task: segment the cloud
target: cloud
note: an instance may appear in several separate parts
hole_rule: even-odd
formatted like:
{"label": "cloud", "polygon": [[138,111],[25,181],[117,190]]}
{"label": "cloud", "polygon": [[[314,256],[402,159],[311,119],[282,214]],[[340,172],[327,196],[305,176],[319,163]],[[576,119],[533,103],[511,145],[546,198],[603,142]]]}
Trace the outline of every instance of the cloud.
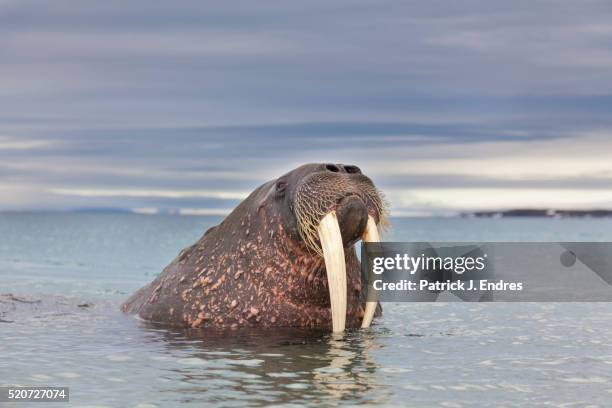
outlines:
{"label": "cloud", "polygon": [[[558,195],[560,203],[573,204],[570,195],[586,189],[594,206],[606,200],[594,191],[608,188],[612,168],[607,159],[612,121],[612,52],[610,11],[606,1],[592,0],[586,5],[567,0],[555,2],[493,2],[482,0],[437,3],[366,0],[362,2],[313,0],[305,3],[274,1],[225,3],[187,0],[178,7],[170,3],[62,0],[48,3],[25,1],[0,3],[0,107],[0,134],[9,136],[0,139],[0,209],[98,207],[228,209],[249,191],[302,163],[312,161],[356,162],[383,188],[398,192],[394,209],[406,212],[420,206],[450,206],[462,200],[456,190],[489,189],[497,194],[481,194],[475,205],[498,206],[497,191],[524,191],[516,205],[540,202],[529,198],[534,187],[569,193]],[[416,201],[406,199],[414,188]]]}
{"label": "cloud", "polygon": [[243,199],[247,197],[249,192],[228,191],[184,190],[144,190],[136,188],[124,189],[78,189],[56,188],[50,188],[48,192],[59,195],[85,197],[110,197],[163,198],[175,199],[194,198],[233,199]]}
{"label": "cloud", "polygon": [[0,136],[0,153],[3,151],[8,151],[27,150],[38,149],[48,147],[54,144],[54,140],[20,140],[4,136]]}
{"label": "cloud", "polygon": [[423,189],[399,190],[387,190],[386,193],[399,209],[406,208],[417,210],[427,210],[431,212],[442,211],[471,211],[476,210],[528,208],[581,209],[606,208],[612,207],[612,191],[605,189],[572,189],[564,188],[560,189],[518,188],[509,189],[501,188],[427,188]]}

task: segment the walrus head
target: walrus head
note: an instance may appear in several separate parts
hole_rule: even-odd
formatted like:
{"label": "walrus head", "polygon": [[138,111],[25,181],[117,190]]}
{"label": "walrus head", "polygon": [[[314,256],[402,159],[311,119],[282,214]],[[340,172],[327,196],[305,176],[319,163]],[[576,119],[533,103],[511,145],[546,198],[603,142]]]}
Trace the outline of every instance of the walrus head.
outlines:
{"label": "walrus head", "polygon": [[[265,204],[273,206],[280,215],[284,229],[290,239],[300,247],[316,256],[322,256],[325,262],[331,309],[333,332],[344,331],[347,305],[347,284],[345,258],[345,249],[351,248],[358,240],[378,241],[378,229],[386,224],[386,203],[383,196],[368,177],[356,165],[334,164],[305,164],[280,177],[269,186]],[[366,306],[362,327],[369,326],[375,311],[376,301]]]}

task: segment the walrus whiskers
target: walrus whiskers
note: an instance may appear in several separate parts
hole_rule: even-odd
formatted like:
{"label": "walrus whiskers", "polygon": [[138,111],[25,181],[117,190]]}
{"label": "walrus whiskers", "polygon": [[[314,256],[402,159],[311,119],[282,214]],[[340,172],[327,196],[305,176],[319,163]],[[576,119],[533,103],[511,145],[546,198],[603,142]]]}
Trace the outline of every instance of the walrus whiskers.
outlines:
{"label": "walrus whiskers", "polygon": [[314,174],[302,182],[296,192],[296,198],[293,211],[297,219],[300,235],[309,248],[317,254],[322,255],[321,247],[318,241],[318,228],[320,221],[339,200],[345,196],[348,190],[365,202],[371,203],[379,221],[379,225],[384,228],[387,224],[388,206],[384,194],[374,187],[369,179],[364,176],[356,183],[359,188],[355,188],[354,181],[340,178],[332,178],[333,176],[325,174]]}

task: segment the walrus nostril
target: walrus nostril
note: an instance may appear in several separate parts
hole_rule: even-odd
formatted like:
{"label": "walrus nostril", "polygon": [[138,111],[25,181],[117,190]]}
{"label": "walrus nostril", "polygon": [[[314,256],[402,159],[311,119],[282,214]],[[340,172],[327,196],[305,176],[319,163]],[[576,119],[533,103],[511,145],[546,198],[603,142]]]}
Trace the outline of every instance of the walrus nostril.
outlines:
{"label": "walrus nostril", "polygon": [[362,173],[359,167],[352,165],[344,165],[344,168],[347,173],[352,174],[360,174]]}
{"label": "walrus nostril", "polygon": [[332,164],[326,164],[325,167],[327,171],[334,172],[340,172],[340,168],[336,165]]}

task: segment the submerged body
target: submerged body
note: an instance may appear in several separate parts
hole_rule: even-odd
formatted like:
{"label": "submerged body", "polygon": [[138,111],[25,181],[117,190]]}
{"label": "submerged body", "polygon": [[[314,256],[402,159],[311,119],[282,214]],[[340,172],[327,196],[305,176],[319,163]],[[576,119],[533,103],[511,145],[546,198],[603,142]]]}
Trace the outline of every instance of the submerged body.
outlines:
{"label": "submerged body", "polygon": [[123,306],[124,312],[136,314],[144,320],[177,326],[196,327],[282,326],[289,327],[331,327],[332,323],[329,286],[331,269],[327,270],[322,247],[317,231],[318,225],[327,214],[334,212],[341,235],[341,241],[335,255],[344,258],[346,286],[345,292],[346,322],[347,327],[359,327],[364,315],[366,292],[354,246],[364,233],[369,218],[379,225],[384,213],[383,201],[371,181],[354,166],[321,164],[304,165],[277,179],[260,186],[217,226],[210,229],[193,245],[183,250],[179,255],[155,280],[132,295]]}

